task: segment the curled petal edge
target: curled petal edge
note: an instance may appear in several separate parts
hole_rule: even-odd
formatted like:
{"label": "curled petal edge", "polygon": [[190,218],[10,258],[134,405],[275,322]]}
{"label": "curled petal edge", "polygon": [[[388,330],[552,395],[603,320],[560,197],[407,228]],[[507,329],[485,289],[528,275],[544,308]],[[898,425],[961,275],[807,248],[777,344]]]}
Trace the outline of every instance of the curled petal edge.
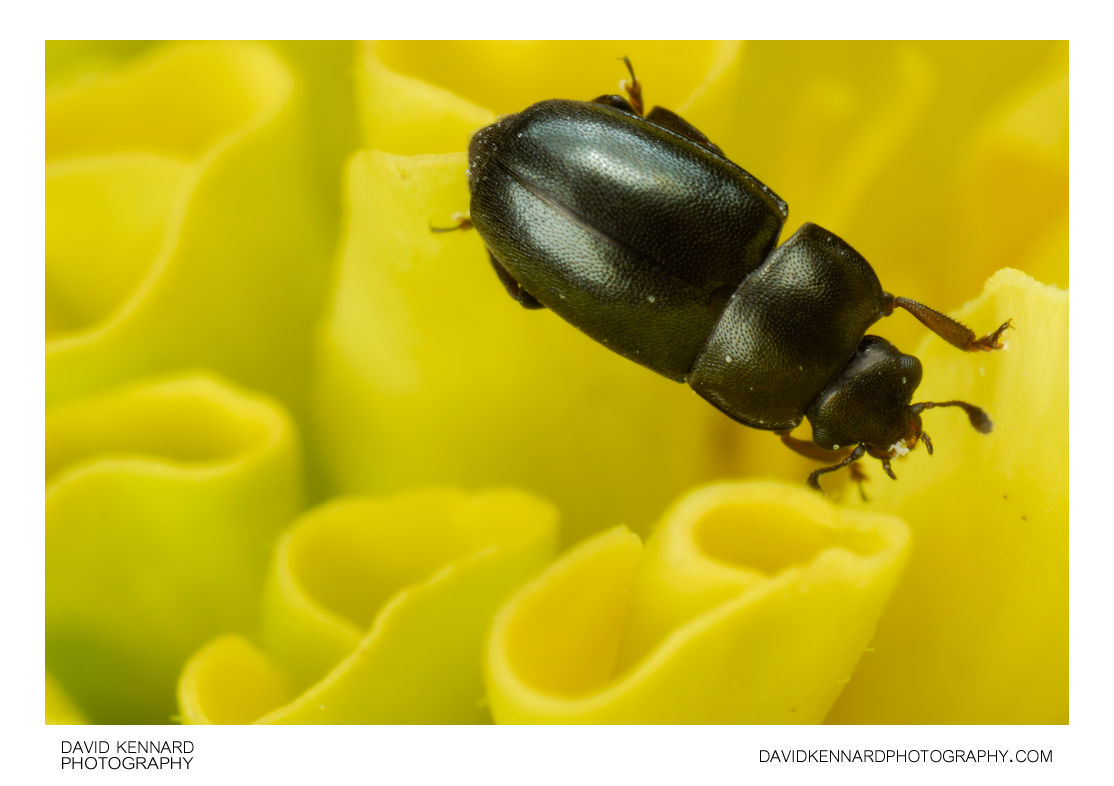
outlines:
{"label": "curled petal edge", "polygon": [[910,538],[903,522],[890,516],[844,510],[806,489],[770,482],[713,485],[690,493],[668,512],[645,545],[623,526],[609,530],[576,547],[513,596],[497,615],[488,643],[485,676],[495,721],[515,723],[819,723],[850,678],[907,559]]}
{"label": "curled petal edge", "polygon": [[281,540],[265,594],[257,643],[240,636],[224,636],[205,646],[188,661],[178,684],[182,720],[191,723],[474,723],[491,720],[484,700],[479,663],[483,638],[495,609],[518,586],[552,559],[558,538],[556,510],[548,503],[519,491],[499,490],[470,495],[447,489],[425,489],[383,499],[353,498],[332,503],[305,514]]}

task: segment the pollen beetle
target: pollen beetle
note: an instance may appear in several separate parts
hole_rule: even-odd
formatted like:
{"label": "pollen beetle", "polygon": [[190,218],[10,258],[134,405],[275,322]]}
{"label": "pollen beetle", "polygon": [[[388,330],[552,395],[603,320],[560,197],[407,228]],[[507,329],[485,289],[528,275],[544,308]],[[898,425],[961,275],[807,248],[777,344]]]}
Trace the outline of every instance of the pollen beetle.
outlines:
{"label": "pollen beetle", "polygon": [[[658,106],[644,115],[641,86],[624,57],[631,78],[620,83],[625,95],[603,95],[591,101],[544,100],[475,132],[469,147],[470,213],[442,231],[475,226],[510,297],[526,308],[547,308],[613,351],[690,387],[728,416],[749,427],[777,432],[788,447],[815,460],[834,462],[811,473],[807,483],[819,491],[819,476],[850,465],[857,480],[864,479],[855,462],[867,454],[880,460],[885,473],[895,478],[889,461],[923,442],[931,454],[933,444],[922,428],[921,412],[934,407],[960,407],[977,430],[987,434],[993,425],[984,410],[963,401],[910,403],[922,376],[921,363],[878,336],[864,334],[873,323],[901,307],[954,346],[967,351],[995,351],[1009,320],[981,339],[962,324],[920,303],[884,292],[870,264],[842,238],[809,222],[778,246],[788,207],[771,189],[729,159],[705,135],[675,113]],[[805,417],[812,425],[812,443],[789,434]]]}

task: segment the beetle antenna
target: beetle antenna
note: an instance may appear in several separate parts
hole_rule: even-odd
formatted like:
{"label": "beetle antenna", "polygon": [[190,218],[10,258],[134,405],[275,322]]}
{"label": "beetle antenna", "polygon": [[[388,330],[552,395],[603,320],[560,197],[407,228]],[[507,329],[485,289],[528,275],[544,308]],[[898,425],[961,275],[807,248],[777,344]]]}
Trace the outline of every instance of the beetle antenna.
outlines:
{"label": "beetle antenna", "polygon": [[630,81],[624,80],[620,80],[620,89],[624,91],[627,95],[631,105],[640,117],[644,114],[644,107],[642,99],[642,87],[641,83],[636,76],[629,57],[624,55],[621,59],[625,64],[630,76]]}
{"label": "beetle antenna", "polygon": [[972,426],[981,433],[985,434],[991,432],[993,424],[987,413],[978,407],[963,401],[954,400],[946,402],[925,402],[914,404],[910,407],[911,414],[916,415],[927,409],[954,406],[962,408],[966,413]]}

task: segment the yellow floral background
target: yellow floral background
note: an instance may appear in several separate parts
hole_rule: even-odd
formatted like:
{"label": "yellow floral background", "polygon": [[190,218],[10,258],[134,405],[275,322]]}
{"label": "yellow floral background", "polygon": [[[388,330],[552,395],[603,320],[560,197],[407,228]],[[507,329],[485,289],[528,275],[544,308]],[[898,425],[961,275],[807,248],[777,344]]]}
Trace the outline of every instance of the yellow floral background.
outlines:
{"label": "yellow floral background", "polygon": [[[48,42],[46,49],[46,721],[54,723],[662,723],[1067,723],[1067,322],[1068,44],[1055,42],[679,43],[164,43]],[[588,98],[617,89],[623,54],[632,58],[649,102],[675,109],[791,204],[786,236],[805,220],[833,229],[870,259],[886,289],[954,314],[981,333],[1011,317],[1003,352],[961,354],[900,313],[873,328],[925,363],[918,400],[967,399],[989,410],[996,428],[988,437],[974,432],[957,409],[925,413],[936,450],[895,461],[896,484],[868,460],[867,503],[841,475],[826,475],[827,499],[803,487],[812,464],[784,449],[773,435],[736,426],[685,388],[611,354],[547,312],[527,312],[505,296],[476,233],[431,234],[468,204],[465,148],[476,128],[546,97]]]}

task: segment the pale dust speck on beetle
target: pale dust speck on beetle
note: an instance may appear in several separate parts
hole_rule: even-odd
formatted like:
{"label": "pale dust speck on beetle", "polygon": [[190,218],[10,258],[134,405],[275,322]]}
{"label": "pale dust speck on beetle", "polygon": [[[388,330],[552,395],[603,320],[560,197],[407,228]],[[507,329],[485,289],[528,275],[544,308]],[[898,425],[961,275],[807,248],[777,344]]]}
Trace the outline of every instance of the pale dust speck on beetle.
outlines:
{"label": "pale dust speck on beetle", "polygon": [[[640,84],[625,57],[631,79],[621,85],[626,95],[605,95],[590,101],[544,100],[475,132],[469,147],[470,214],[448,229],[475,227],[486,245],[494,270],[512,298],[528,309],[547,308],[613,351],[690,387],[727,415],[746,426],[777,432],[788,447],[810,458],[832,463],[811,473],[807,483],[818,490],[820,475],[849,466],[861,481],[856,461],[869,454],[894,478],[890,462],[923,442],[931,454],[932,442],[922,428],[921,412],[934,407],[960,407],[977,430],[987,434],[993,425],[984,410],[963,401],[910,403],[923,374],[920,362],[879,336],[863,335],[872,323],[902,307],[951,344],[965,351],[995,351],[1009,320],[981,339],[962,324],[922,304],[884,291],[869,263],[839,236],[808,222],[778,246],[788,205],[679,115],[659,106],[644,114]],[[805,417],[812,425],[812,443],[789,435]]]}

